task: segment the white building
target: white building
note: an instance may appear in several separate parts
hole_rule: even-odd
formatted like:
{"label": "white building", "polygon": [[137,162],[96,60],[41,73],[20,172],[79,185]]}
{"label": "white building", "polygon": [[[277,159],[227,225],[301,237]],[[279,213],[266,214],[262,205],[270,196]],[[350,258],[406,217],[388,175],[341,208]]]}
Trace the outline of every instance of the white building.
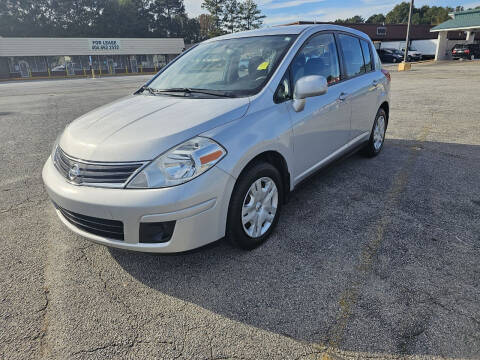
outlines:
{"label": "white building", "polygon": [[102,74],[150,72],[155,72],[183,51],[185,45],[183,39],[179,38],[44,38],[0,38],[0,78],[6,78],[85,75],[91,74],[92,69],[97,74]]}

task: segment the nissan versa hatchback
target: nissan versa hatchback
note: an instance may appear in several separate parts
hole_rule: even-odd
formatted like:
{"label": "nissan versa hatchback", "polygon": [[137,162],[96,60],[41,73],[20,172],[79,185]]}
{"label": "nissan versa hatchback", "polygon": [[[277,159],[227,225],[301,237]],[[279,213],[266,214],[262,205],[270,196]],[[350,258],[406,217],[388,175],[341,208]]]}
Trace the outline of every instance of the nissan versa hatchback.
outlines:
{"label": "nissan versa hatchback", "polygon": [[199,247],[224,237],[241,248],[252,249],[263,243],[271,234],[279,220],[281,210],[287,196],[302,180],[345,153],[360,149],[371,158],[381,152],[388,123],[390,76],[383,68],[371,40],[362,32],[334,25],[311,25],[278,27],[234,34],[208,40],[185,52],[133,94],[82,116],[68,125],[56,142],[43,170],[43,180],[61,221],[73,231],[97,243],[125,249],[152,252],[180,252]]}

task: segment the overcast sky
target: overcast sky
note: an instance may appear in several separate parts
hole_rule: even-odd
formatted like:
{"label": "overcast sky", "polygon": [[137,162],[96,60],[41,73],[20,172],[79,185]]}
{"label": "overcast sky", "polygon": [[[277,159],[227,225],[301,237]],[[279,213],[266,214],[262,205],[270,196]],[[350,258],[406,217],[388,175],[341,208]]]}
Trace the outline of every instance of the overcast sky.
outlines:
{"label": "overcast sky", "polygon": [[[344,18],[353,16],[358,14],[366,18],[371,15],[377,13],[386,13],[403,0],[294,0],[257,0],[257,3],[262,11],[267,17],[264,21],[265,26],[280,24],[302,20],[332,21],[338,18]],[[454,8],[458,5],[462,5],[466,8],[480,6],[480,0],[416,0],[414,6],[419,7],[423,5],[450,6]],[[201,7],[202,0],[184,0],[187,12],[192,18],[206,12]]]}

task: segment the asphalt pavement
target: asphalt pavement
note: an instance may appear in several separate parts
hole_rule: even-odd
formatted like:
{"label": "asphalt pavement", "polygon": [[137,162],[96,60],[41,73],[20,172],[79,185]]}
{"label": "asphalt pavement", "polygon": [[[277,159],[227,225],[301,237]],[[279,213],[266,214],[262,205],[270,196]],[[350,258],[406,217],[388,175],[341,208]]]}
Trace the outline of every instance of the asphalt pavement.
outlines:
{"label": "asphalt pavement", "polygon": [[252,252],[240,251],[221,241],[192,253],[166,256],[127,252],[95,245],[67,230],[57,218],[42,186],[41,171],[57,135],[68,123],[88,111],[132,92],[149,78],[139,76],[93,79],[0,83],[0,359],[420,359],[480,359],[480,101],[480,66],[475,63],[447,63],[414,66],[412,72],[392,73],[391,116],[383,154],[371,160],[356,154],[327,168],[300,185],[284,208],[278,228],[268,243]]}

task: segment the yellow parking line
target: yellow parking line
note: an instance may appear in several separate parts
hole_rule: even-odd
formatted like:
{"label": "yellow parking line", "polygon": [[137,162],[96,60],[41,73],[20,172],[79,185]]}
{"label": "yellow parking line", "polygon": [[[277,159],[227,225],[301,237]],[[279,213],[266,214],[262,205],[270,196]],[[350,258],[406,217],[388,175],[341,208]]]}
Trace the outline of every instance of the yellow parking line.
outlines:
{"label": "yellow parking line", "polygon": [[[73,79],[92,78],[91,76],[79,75],[71,75],[69,76],[40,76],[36,77],[14,78],[4,78],[0,79],[0,82],[5,81],[23,81],[27,80],[30,81],[37,80],[56,79],[60,80],[61,79]],[[96,75],[96,78],[108,77],[123,76],[149,75],[155,75],[155,72],[144,72],[142,73],[134,73],[112,74],[107,74],[103,73],[102,75]]]}

